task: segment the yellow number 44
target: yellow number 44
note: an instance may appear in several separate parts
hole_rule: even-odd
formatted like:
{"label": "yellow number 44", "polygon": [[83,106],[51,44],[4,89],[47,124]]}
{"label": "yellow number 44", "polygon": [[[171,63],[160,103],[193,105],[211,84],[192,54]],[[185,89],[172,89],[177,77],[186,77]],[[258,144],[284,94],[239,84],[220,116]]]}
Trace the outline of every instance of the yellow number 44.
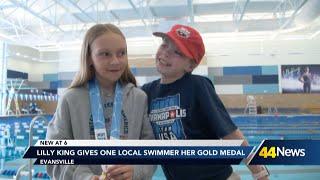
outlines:
{"label": "yellow number 44", "polygon": [[259,154],[259,156],[261,156],[265,158],[267,158],[269,156],[273,158],[277,157],[276,156],[275,147],[271,147],[270,146],[269,151],[267,147],[263,147],[260,151]]}

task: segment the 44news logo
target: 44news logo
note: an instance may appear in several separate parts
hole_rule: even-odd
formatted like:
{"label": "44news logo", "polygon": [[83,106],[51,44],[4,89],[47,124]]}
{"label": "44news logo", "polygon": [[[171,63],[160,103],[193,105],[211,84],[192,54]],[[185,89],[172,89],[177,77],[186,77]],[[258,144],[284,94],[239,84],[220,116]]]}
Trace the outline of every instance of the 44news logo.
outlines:
{"label": "44news logo", "polygon": [[293,148],[279,147],[273,146],[269,147],[266,146],[262,147],[258,153],[259,156],[265,158],[271,158],[273,159],[277,157],[304,157],[306,154],[306,150],[303,148]]}
{"label": "44news logo", "polygon": [[320,158],[318,158],[320,149],[320,140],[264,140],[255,153],[253,157],[249,163],[251,165],[263,164],[278,165],[320,165]]}

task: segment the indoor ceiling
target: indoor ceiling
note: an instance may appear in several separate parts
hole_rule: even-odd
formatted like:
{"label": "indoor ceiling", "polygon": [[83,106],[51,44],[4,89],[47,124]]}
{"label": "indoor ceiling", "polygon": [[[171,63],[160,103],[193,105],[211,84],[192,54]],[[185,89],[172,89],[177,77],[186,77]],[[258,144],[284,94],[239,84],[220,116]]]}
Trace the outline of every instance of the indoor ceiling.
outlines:
{"label": "indoor ceiling", "polygon": [[30,46],[44,51],[48,49],[66,45],[80,43],[86,30],[91,26],[97,23],[113,23],[119,26],[128,39],[145,38],[152,38],[152,32],[159,30],[166,30],[174,23],[188,24],[195,27],[202,33],[214,38],[234,37],[234,35],[244,39],[254,36],[260,38],[278,38],[282,37],[291,38],[304,38],[311,39],[320,36],[320,0],[2,0],[0,3],[0,39],[17,44]]}

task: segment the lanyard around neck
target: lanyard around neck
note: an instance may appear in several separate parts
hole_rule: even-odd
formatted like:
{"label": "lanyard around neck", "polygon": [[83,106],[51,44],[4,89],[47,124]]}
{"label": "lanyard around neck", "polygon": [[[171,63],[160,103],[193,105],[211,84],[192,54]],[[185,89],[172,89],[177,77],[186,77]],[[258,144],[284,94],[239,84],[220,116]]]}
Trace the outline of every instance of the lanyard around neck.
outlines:
{"label": "lanyard around neck", "polygon": [[[103,109],[103,105],[101,101],[101,97],[99,89],[99,84],[96,78],[95,78],[89,81],[89,93],[91,110],[93,121],[95,137],[98,140],[103,140],[108,138],[105,123],[104,113]],[[119,82],[118,81],[116,85],[115,95],[113,105],[112,122],[111,124],[110,139],[119,139],[120,137],[121,114],[122,106],[123,89]]]}

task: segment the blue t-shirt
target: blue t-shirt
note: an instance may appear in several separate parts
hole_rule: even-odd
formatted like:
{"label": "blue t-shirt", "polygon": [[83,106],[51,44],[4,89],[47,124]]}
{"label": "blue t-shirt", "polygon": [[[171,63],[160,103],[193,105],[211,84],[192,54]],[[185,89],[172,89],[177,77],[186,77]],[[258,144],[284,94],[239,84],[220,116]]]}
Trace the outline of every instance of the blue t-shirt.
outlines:
{"label": "blue t-shirt", "polygon": [[[215,92],[214,87],[209,79],[201,76],[186,73],[183,77],[170,84],[161,84],[159,79],[143,86],[142,88],[148,96],[148,109],[149,117],[156,139],[160,139],[164,140],[169,139],[219,139],[229,134],[237,129],[230,117],[223,104]],[[227,179],[233,171],[230,165],[173,165],[167,164],[162,166],[165,174],[168,179]]]}

